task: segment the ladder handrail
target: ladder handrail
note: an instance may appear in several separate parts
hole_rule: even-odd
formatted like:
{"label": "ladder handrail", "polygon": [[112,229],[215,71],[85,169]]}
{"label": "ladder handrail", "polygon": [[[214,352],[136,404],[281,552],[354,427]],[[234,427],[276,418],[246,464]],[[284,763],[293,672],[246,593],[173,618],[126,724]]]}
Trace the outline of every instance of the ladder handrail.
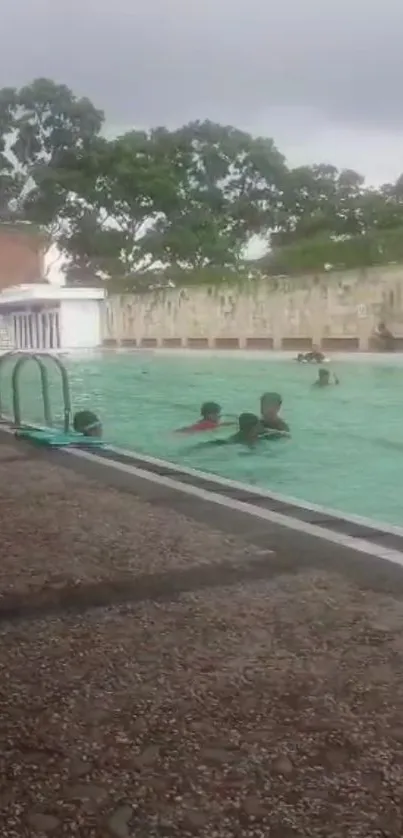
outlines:
{"label": "ladder handrail", "polygon": [[69,379],[67,371],[62,361],[56,356],[49,353],[44,353],[44,356],[51,359],[57,366],[61,375],[62,383],[63,403],[64,415],[63,428],[66,435],[69,432],[72,409]]}
{"label": "ladder handrail", "polygon": [[6,361],[10,359],[14,356],[17,360],[12,375],[13,407],[15,425],[21,423],[21,414],[18,384],[19,373],[22,367],[30,360],[34,360],[38,365],[40,369],[42,398],[43,398],[45,421],[49,426],[53,425],[49,395],[49,388],[48,371],[45,364],[43,363],[43,359],[50,359],[55,363],[61,375],[64,412],[64,419],[63,423],[64,433],[69,433],[72,407],[68,374],[64,365],[59,358],[49,353],[29,353],[19,350],[12,350],[7,352],[0,357],[0,418],[2,413],[1,390],[1,373]]}
{"label": "ladder handrail", "polygon": [[42,396],[44,408],[44,415],[45,421],[48,426],[53,426],[49,395],[49,385],[48,372],[45,365],[38,355],[30,354],[28,355],[22,355],[17,360],[12,373],[12,390],[13,402],[14,424],[20,427],[21,423],[21,409],[19,385],[19,375],[23,367],[30,361],[34,361],[38,364],[40,371]]}
{"label": "ladder handrail", "polygon": [[12,349],[4,353],[0,358],[0,419],[3,413],[2,394],[1,380],[2,376],[2,371],[6,361],[7,361],[13,356],[17,356],[23,353],[19,350]]}

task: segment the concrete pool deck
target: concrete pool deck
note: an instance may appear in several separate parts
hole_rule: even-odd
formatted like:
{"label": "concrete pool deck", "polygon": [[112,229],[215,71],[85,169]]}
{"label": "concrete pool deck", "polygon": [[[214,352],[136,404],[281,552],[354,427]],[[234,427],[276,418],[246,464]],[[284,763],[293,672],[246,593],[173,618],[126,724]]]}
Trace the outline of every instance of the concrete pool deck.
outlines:
{"label": "concrete pool deck", "polygon": [[164,838],[195,835],[204,838],[320,838],[401,837],[403,826],[403,571],[399,565],[201,500],[120,471],[110,486],[111,469],[59,453],[45,454],[0,433],[1,589],[0,605],[1,685],[0,813],[6,838],[49,835],[85,838]]}

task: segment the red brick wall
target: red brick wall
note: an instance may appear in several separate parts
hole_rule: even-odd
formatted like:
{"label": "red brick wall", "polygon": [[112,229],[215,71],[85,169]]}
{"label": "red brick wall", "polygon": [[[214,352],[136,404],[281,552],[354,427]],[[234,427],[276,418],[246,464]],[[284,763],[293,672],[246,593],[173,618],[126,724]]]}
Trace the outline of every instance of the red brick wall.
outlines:
{"label": "red brick wall", "polygon": [[43,282],[44,242],[40,235],[34,232],[0,226],[0,291],[11,286],[28,283]]}

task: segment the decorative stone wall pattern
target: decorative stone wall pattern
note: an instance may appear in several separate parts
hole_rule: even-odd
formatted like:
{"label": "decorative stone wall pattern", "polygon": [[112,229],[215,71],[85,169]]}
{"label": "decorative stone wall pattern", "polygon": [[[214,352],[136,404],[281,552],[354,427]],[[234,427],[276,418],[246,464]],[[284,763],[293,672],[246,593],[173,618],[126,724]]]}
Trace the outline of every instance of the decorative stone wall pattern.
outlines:
{"label": "decorative stone wall pattern", "polygon": [[293,278],[272,278],[235,285],[162,290],[147,294],[122,296],[112,295],[106,300],[103,330],[105,343],[144,346],[250,348],[259,346],[276,349],[283,347],[324,343],[335,348],[348,346],[368,350],[370,336],[377,322],[382,318],[397,337],[403,338],[403,265],[372,269]]}

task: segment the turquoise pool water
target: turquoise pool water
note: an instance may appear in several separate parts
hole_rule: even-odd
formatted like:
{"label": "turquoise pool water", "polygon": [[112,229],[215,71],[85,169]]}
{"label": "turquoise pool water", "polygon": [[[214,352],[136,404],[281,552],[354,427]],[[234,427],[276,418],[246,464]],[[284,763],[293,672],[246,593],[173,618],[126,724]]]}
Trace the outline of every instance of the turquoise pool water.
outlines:
{"label": "turquoise pool water", "polygon": [[[403,524],[403,363],[397,357],[374,363],[349,361],[332,364],[340,378],[340,386],[318,391],[311,386],[318,372],[315,367],[301,366],[290,360],[258,359],[228,357],[143,355],[135,353],[67,361],[75,409],[91,406],[103,419],[106,440],[116,445],[183,464],[301,499],[388,522]],[[260,394],[266,390],[277,390],[284,396],[283,415],[292,428],[292,439],[267,443],[254,452],[233,448],[195,448],[196,439],[174,435],[174,429],[198,419],[201,401],[208,399],[218,400],[226,413],[235,414],[246,410],[258,412]],[[38,391],[37,372],[30,366],[23,371],[23,418],[40,421],[42,414]],[[52,382],[52,402],[60,405],[60,392],[57,384]],[[5,403],[11,403],[5,390]]]}

